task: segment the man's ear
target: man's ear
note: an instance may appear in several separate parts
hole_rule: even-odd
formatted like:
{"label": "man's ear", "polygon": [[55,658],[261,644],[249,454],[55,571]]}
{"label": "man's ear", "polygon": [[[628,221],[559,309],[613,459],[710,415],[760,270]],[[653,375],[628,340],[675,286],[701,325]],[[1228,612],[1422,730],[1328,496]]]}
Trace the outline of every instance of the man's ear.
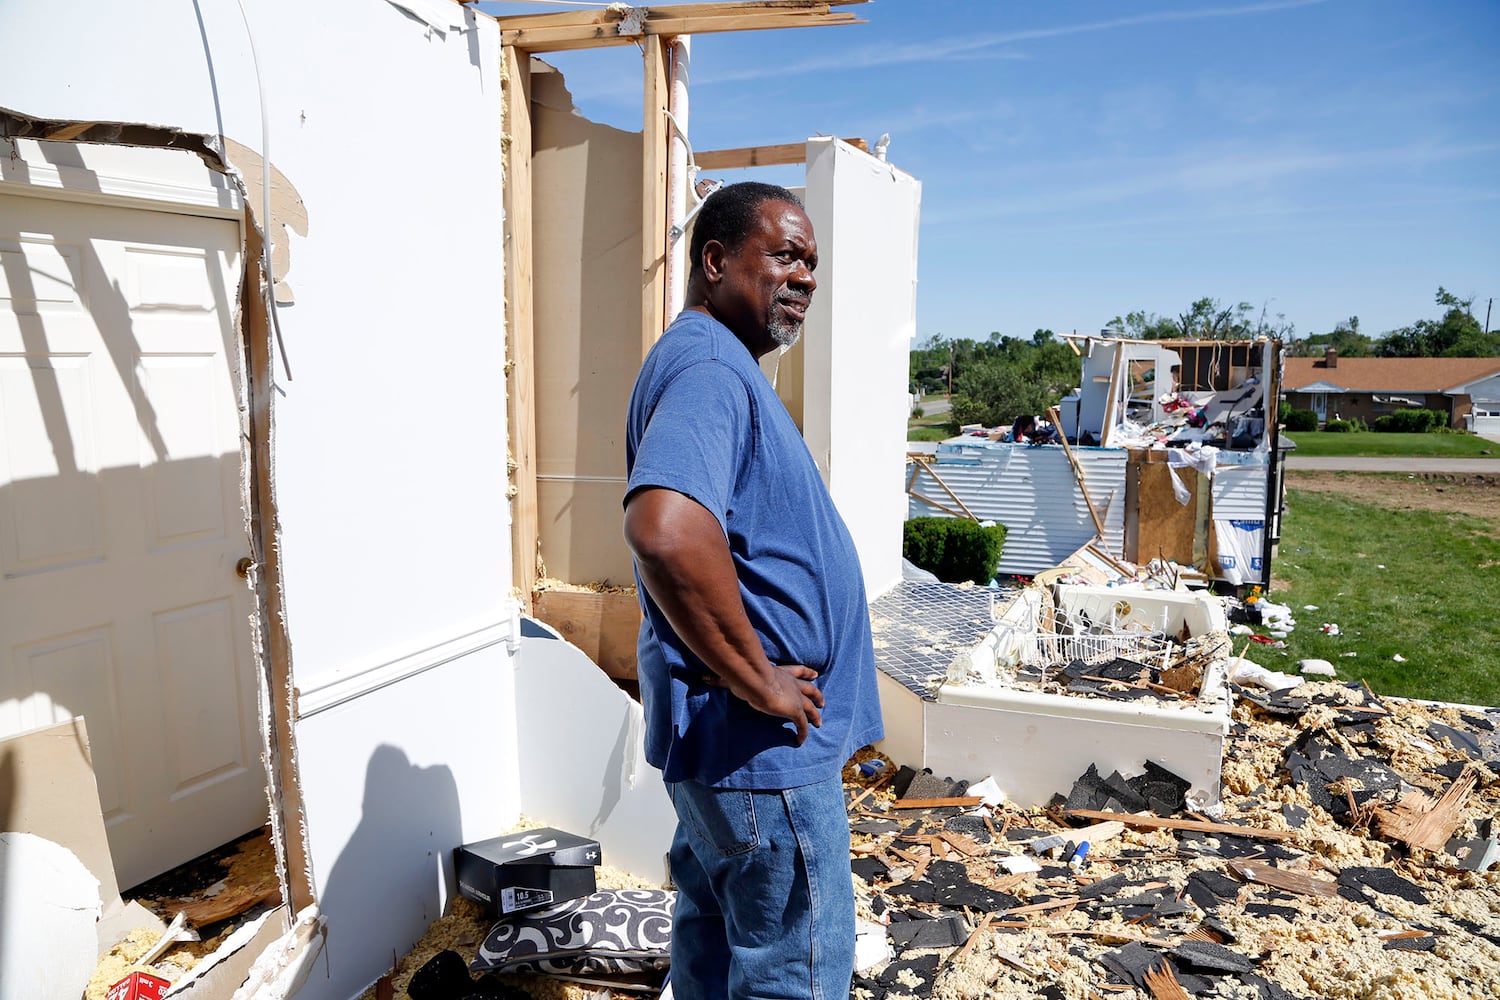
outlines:
{"label": "man's ear", "polygon": [[724,262],[727,255],[726,247],[719,241],[715,240],[708,240],[702,248],[702,269],[705,279],[711,284],[716,283],[722,279]]}

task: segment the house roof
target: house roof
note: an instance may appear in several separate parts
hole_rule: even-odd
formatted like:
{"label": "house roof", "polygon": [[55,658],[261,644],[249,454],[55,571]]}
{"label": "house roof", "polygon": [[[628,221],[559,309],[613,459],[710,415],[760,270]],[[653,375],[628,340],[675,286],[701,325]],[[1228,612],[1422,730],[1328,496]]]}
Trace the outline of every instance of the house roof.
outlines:
{"label": "house roof", "polygon": [[1336,367],[1328,367],[1323,357],[1311,358],[1286,358],[1282,392],[1303,391],[1313,387],[1325,391],[1336,388],[1346,392],[1408,392],[1441,393],[1495,374],[1500,374],[1500,357],[1472,358],[1338,358]]}

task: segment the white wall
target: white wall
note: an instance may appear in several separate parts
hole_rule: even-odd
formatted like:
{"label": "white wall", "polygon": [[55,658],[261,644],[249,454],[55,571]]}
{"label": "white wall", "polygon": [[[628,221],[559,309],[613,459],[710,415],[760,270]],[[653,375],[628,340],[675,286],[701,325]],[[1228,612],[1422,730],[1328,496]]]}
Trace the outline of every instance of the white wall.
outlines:
{"label": "white wall", "polygon": [[873,597],[899,582],[901,573],[901,526],[907,516],[904,487],[909,351],[914,332],[920,182],[899,170],[839,140],[824,138],[809,140],[805,204],[819,243],[818,289],[804,337],[803,433],[858,547],[868,593]]}
{"label": "white wall", "polygon": [[[90,4],[71,19],[39,4],[0,4],[0,37],[15,41],[0,64],[0,106],[33,118],[141,123],[231,139],[260,152],[263,88],[271,161],[300,195],[308,216],[307,235],[290,237],[287,280],[296,300],[278,313],[294,380],[277,367],[274,467],[293,669],[307,718],[297,728],[314,875],[323,890],[357,859],[364,890],[327,893],[329,980],[315,975],[301,996],[349,997],[389,966],[391,947],[415,928],[402,894],[441,899],[435,855],[457,836],[489,835],[520,809],[509,660],[498,643],[511,620],[503,347],[500,39],[495,23],[453,3],[412,3],[437,15],[431,24],[383,0],[318,5],[272,0],[244,5],[259,62],[258,78],[239,4],[139,0],[129,4]],[[419,814],[396,810],[390,835],[370,837],[364,805],[415,787],[436,802],[450,775],[459,817],[423,826]],[[366,904],[384,888],[394,893],[384,907]]]}

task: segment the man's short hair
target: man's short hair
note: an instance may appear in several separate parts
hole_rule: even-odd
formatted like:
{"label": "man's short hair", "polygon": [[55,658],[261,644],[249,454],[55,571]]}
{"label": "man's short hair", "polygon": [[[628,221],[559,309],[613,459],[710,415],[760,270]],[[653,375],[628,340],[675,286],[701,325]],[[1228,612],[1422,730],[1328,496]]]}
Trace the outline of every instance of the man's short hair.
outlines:
{"label": "man's short hair", "polygon": [[803,203],[795,194],[781,186],[752,181],[727,185],[710,194],[697,214],[689,249],[690,271],[701,270],[703,249],[708,241],[717,241],[730,250],[737,249],[755,226],[760,205],[772,201],[785,201],[799,206]]}

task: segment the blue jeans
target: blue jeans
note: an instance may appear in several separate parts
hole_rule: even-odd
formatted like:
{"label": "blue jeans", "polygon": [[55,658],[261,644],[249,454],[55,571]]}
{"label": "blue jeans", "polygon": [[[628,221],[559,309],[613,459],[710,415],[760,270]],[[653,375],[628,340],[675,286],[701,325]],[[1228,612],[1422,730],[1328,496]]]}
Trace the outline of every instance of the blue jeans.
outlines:
{"label": "blue jeans", "polygon": [[837,775],[811,785],[782,790],[759,791],[711,788],[690,780],[666,784],[679,820],[670,855],[670,867],[677,890],[671,947],[673,996],[682,1000],[847,1000],[853,971],[855,931],[854,902],[849,859],[850,837],[841,777]]}

